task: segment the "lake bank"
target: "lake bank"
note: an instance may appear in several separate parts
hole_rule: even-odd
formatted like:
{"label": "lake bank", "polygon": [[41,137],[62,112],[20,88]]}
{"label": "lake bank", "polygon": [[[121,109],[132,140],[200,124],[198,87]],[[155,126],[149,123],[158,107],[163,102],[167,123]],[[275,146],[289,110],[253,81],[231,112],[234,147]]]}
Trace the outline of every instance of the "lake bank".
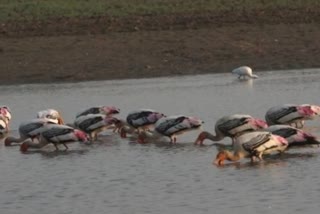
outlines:
{"label": "lake bank", "polygon": [[39,21],[23,25],[19,22],[11,22],[1,28],[0,45],[0,64],[1,84],[39,83],[54,82],[74,82],[92,80],[99,80],[154,77],[162,76],[227,72],[236,67],[243,65],[251,66],[255,71],[286,69],[313,68],[320,67],[319,53],[320,47],[320,38],[319,20],[313,18],[312,13],[298,13],[294,11],[282,17],[273,13],[267,14],[255,19],[254,13],[243,18],[241,14],[234,17],[220,15],[216,17],[193,15],[162,16],[157,18],[150,16],[135,17],[131,23],[128,18],[112,22],[108,26],[103,18],[71,19],[64,19],[70,21],[52,20],[46,25]]}

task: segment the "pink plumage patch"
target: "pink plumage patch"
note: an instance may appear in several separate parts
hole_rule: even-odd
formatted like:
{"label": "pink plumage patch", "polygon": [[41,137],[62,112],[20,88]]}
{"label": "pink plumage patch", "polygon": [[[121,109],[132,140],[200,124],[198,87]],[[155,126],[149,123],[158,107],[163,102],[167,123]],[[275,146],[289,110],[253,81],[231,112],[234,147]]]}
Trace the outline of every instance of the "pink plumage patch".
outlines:
{"label": "pink plumage patch", "polygon": [[267,124],[264,120],[256,119],[255,120],[256,125],[262,129],[262,128],[266,128],[269,126]]}
{"label": "pink plumage patch", "polygon": [[106,106],[102,108],[104,109],[103,110],[108,114],[116,114],[120,113],[120,109],[117,108],[113,106]]}
{"label": "pink plumage patch", "polygon": [[7,109],[3,107],[4,108],[0,108],[0,114],[6,116],[8,114],[8,110]]}
{"label": "pink plumage patch", "polygon": [[283,145],[288,145],[288,141],[284,138],[280,136],[276,135],[273,136]]}
{"label": "pink plumage patch", "polygon": [[88,137],[86,133],[80,130],[75,130],[74,133],[77,138],[81,141],[88,141]]}
{"label": "pink plumage patch", "polygon": [[157,121],[163,117],[164,117],[164,115],[160,113],[156,112],[153,113],[148,116],[148,121],[152,122],[156,122]]}
{"label": "pink plumage patch", "polygon": [[304,139],[313,138],[317,138],[315,136],[309,133],[305,132],[301,132],[303,136]]}
{"label": "pink plumage patch", "polygon": [[195,126],[199,126],[204,123],[203,121],[195,117],[188,117],[187,119],[190,124]]}
{"label": "pink plumage patch", "polygon": [[117,118],[111,117],[105,117],[105,119],[104,119],[106,124],[109,125],[117,124],[119,121]]}
{"label": "pink plumage patch", "polygon": [[299,114],[303,115],[304,116],[311,116],[315,114],[316,113],[312,110],[310,106],[298,106],[297,109]]}
{"label": "pink plumage patch", "polygon": [[319,115],[320,113],[320,106],[314,105],[312,105],[311,108],[314,113],[314,114]]}

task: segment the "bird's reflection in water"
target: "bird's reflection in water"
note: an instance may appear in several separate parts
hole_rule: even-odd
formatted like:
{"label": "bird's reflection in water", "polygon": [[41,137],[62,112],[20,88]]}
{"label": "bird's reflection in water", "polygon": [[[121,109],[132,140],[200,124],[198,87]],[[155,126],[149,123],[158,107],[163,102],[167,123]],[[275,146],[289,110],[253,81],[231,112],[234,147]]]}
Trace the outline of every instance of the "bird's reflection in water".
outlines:
{"label": "bird's reflection in water", "polygon": [[68,150],[35,150],[31,150],[23,153],[26,154],[40,154],[45,157],[51,158],[59,156],[70,155],[74,154],[79,155],[83,155],[90,151],[87,149],[74,149],[70,150],[72,149]]}
{"label": "bird's reflection in water", "polygon": [[245,86],[250,89],[254,88],[253,87],[253,79],[235,79],[234,81],[233,79],[233,84],[240,84]]}
{"label": "bird's reflection in water", "polygon": [[237,169],[252,168],[252,169],[259,168],[264,168],[272,166],[277,166],[277,167],[281,166],[281,167],[289,165],[287,160],[292,159],[304,159],[316,157],[318,155],[315,153],[285,153],[283,154],[267,155],[265,156],[263,161],[251,162],[250,161],[246,162],[233,162],[225,163],[225,164],[221,166],[213,165],[219,168],[234,167]]}

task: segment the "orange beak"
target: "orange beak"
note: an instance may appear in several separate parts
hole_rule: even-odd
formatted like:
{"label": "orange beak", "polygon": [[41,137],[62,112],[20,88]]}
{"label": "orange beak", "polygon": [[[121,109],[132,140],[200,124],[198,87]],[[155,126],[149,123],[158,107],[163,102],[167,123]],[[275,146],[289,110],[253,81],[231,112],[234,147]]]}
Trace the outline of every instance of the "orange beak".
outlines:
{"label": "orange beak", "polygon": [[197,145],[203,145],[203,140],[200,139],[200,137],[198,137],[195,142],[194,144]]}
{"label": "orange beak", "polygon": [[20,151],[23,153],[27,152],[29,146],[28,146],[25,142],[21,144],[20,147]]}
{"label": "orange beak", "polygon": [[220,166],[224,165],[224,161],[226,157],[225,156],[224,152],[219,152],[216,157],[216,158],[213,163],[215,165]]}
{"label": "orange beak", "polygon": [[202,133],[200,134],[199,135],[194,144],[197,145],[203,145],[203,143],[205,139],[205,138]]}
{"label": "orange beak", "polygon": [[224,160],[216,159],[215,160],[213,163],[214,165],[221,166],[224,164],[223,161]]}
{"label": "orange beak", "polygon": [[124,129],[123,128],[120,130],[120,134],[121,138],[126,138],[126,133]]}
{"label": "orange beak", "polygon": [[63,125],[64,123],[64,119],[63,121],[62,117],[59,116],[58,120],[58,124]]}
{"label": "orange beak", "polygon": [[143,137],[141,136],[139,136],[137,140],[139,142],[137,143],[144,144],[146,143]]}
{"label": "orange beak", "polygon": [[4,142],[5,146],[11,146],[11,143],[8,139],[7,137]]}

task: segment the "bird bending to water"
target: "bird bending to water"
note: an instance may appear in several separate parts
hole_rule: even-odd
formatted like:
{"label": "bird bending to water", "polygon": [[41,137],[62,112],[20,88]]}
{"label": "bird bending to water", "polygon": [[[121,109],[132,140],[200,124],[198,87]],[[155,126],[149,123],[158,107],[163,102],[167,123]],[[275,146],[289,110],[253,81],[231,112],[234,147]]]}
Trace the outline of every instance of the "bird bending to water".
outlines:
{"label": "bird bending to water", "polygon": [[300,129],[298,129],[288,125],[273,125],[263,130],[270,132],[275,135],[278,135],[286,139],[289,143],[288,148],[295,147],[300,147],[314,145],[320,145],[320,141],[317,138],[317,137]]}
{"label": "bird bending to water", "polygon": [[5,106],[1,106],[0,109],[0,137],[2,137],[6,135],[9,131],[9,124],[12,117],[11,112],[9,107]]}
{"label": "bird bending to water", "polygon": [[238,75],[238,79],[244,78],[245,79],[247,77],[255,79],[259,77],[258,76],[253,74],[252,73],[252,69],[250,67],[246,66],[242,66],[237,68],[233,70],[232,69],[232,73]]}
{"label": "bird bending to water", "polygon": [[75,127],[85,132],[85,133],[89,134],[90,138],[91,143],[92,142],[97,139],[98,134],[101,132],[106,130],[115,125],[119,122],[119,120],[113,117],[108,116],[103,114],[89,114],[87,115],[81,116],[76,118],[74,122]]}
{"label": "bird bending to water", "polygon": [[128,114],[126,118],[126,121],[121,120],[120,119],[118,124],[117,125],[118,130],[119,128],[120,137],[125,138],[127,133],[133,134],[131,133],[137,132],[138,134],[143,130],[147,130],[152,127],[153,127],[156,122],[163,117],[165,117],[165,115],[161,113],[154,110],[148,109],[142,109],[134,111],[133,111]]}
{"label": "bird bending to water", "polygon": [[11,111],[9,107],[7,106],[1,106],[0,109],[0,115],[4,116],[6,119],[8,123],[12,118]]}
{"label": "bird bending to water", "polygon": [[150,131],[141,131],[138,138],[138,142],[141,143],[146,143],[146,139],[155,140],[157,140],[163,137],[169,137],[171,143],[176,143],[177,138],[175,136],[180,135],[186,132],[187,132],[198,129],[202,126],[203,122],[203,121],[197,118],[193,117],[189,117],[181,115],[177,115],[179,116],[175,116],[163,117],[156,122],[155,125],[154,130]]}
{"label": "bird bending to water", "polygon": [[20,124],[18,129],[19,133],[19,137],[15,137],[11,136],[7,137],[4,141],[5,142],[5,146],[10,146],[13,144],[17,144],[21,143],[30,138],[32,141],[44,130],[46,125],[49,124],[55,124],[59,121],[55,120],[52,120],[47,118],[36,118],[38,119],[33,119],[29,121],[24,122]]}
{"label": "bird bending to water", "polygon": [[26,152],[30,148],[35,148],[40,149],[47,145],[51,143],[55,146],[56,150],[59,150],[58,145],[59,144],[63,144],[67,151],[68,147],[65,143],[78,142],[87,142],[88,140],[87,134],[82,131],[73,128],[65,125],[53,124],[50,125],[46,126],[44,130],[40,133],[39,139],[39,143],[35,143],[31,141],[27,141],[23,142],[20,146],[20,151],[22,152]]}
{"label": "bird bending to water", "polygon": [[6,135],[9,131],[9,126],[7,118],[6,118],[2,115],[0,113],[0,137],[2,137]]}
{"label": "bird bending to water", "polygon": [[264,121],[253,117],[249,115],[237,114],[233,114],[235,115],[231,115],[223,117],[218,120],[215,125],[215,132],[216,134],[214,135],[207,131],[201,132],[195,142],[195,144],[203,145],[204,140],[207,139],[214,141],[219,141],[225,138],[226,137],[231,137],[233,142],[236,136],[240,135],[245,132],[259,130],[267,127],[267,123]]}
{"label": "bird bending to water", "polygon": [[288,141],[284,138],[280,136],[271,134],[270,132],[258,131],[253,132],[245,133],[244,134],[236,138],[233,147],[234,153],[226,150],[220,151],[217,155],[213,163],[220,166],[224,164],[224,160],[233,161],[237,161],[243,158],[250,158],[253,163],[257,157],[260,161],[263,160],[262,155],[265,154],[269,154],[273,152],[277,152],[282,153],[288,146]]}
{"label": "bird bending to water", "polygon": [[119,114],[120,113],[120,109],[113,106],[99,106],[95,107],[91,107],[77,114],[76,117],[77,118],[81,116],[83,116],[91,114],[103,114],[109,116],[111,116],[115,114]]}
{"label": "bird bending to water", "polygon": [[283,105],[275,106],[270,108],[266,113],[265,118],[268,125],[278,125],[282,124],[289,125],[293,126],[297,128],[303,128],[305,119],[306,120],[310,120],[314,119],[316,115],[318,115],[320,111],[318,111],[318,106],[306,104],[301,105],[289,104],[285,104]]}
{"label": "bird bending to water", "polygon": [[53,122],[57,124],[61,124],[60,125],[64,124],[64,121],[61,115],[58,110],[52,109],[47,109],[45,110],[39,111],[37,114],[37,118],[45,118],[52,121]]}

